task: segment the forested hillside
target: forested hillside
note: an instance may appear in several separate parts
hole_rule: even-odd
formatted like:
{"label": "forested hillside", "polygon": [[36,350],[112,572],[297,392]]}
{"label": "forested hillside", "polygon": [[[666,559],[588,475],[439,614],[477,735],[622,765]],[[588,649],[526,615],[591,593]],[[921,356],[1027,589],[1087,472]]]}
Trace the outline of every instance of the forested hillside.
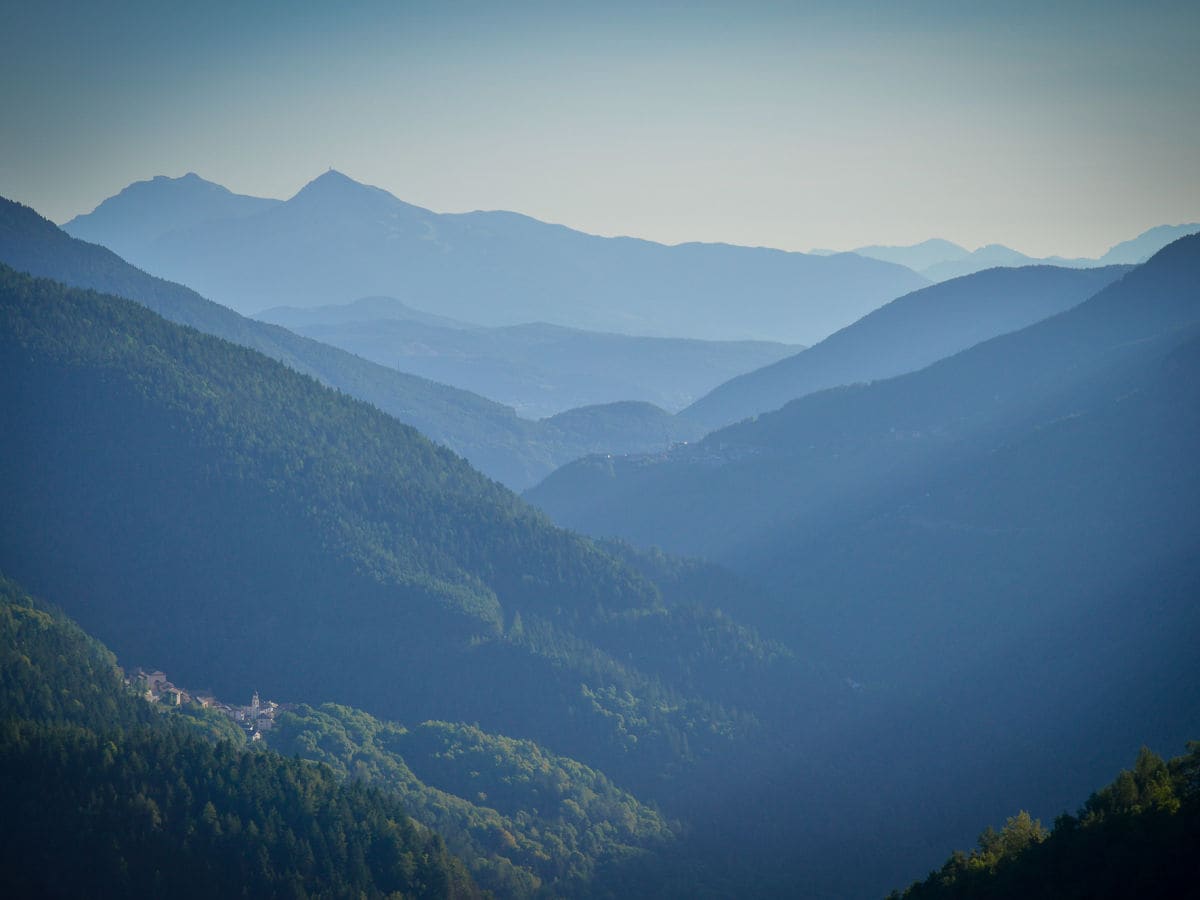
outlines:
{"label": "forested hillside", "polygon": [[[84,599],[69,610],[126,658],[155,661],[184,682],[238,694],[249,684],[281,699],[347,703],[399,721],[462,720],[543,745],[601,769],[624,787],[657,791],[662,778],[747,740],[768,697],[816,683],[784,653],[762,651],[753,633],[707,610],[665,604],[653,582],[588,541],[553,527],[537,512],[404,424],[249,351],[167,322],[130,302],[4,271],[0,292],[0,368],[6,384],[3,413],[14,437],[0,451],[3,564],[44,594]],[[666,655],[651,650],[663,642],[675,649]]]}
{"label": "forested hillside", "polygon": [[329,703],[319,708],[305,706],[281,715],[266,741],[282,753],[328,764],[339,775],[375,785],[395,794],[413,816],[444,837],[450,850],[467,862],[476,881],[501,896],[566,895],[602,895],[622,889],[630,861],[646,858],[647,865],[656,865],[657,854],[676,852],[673,828],[663,817],[593,769],[551,753],[533,743],[489,734],[469,725],[430,721],[410,728],[378,720],[361,711]]}
{"label": "forested hillside", "polygon": [[414,825],[398,801],[380,791],[339,782],[327,769],[214,738],[188,720],[156,709],[126,689],[111,653],[54,610],[31,599],[14,583],[0,576],[0,789],[6,807],[0,826],[0,886],[8,896],[173,897],[239,896],[246,892],[278,897],[479,897],[460,862],[452,857],[437,836]]}
{"label": "forested hillside", "polygon": [[[330,841],[347,826],[322,810],[320,796],[292,806],[278,778],[299,778],[310,790],[331,791],[332,775],[378,791],[354,790],[341,814],[367,817],[355,827],[361,836],[376,827],[374,807],[383,807],[405,842],[427,843],[424,880],[446,867],[450,891],[429,882],[427,896],[464,895],[467,885],[459,866],[436,842],[445,837],[451,853],[466,861],[482,886],[508,898],[549,893],[591,896],[619,889],[630,861],[671,847],[673,825],[598,772],[527,742],[488,734],[473,726],[429,721],[411,729],[378,720],[361,711],[331,704],[281,713],[250,761],[241,759],[246,737],[219,714],[151,704],[127,688],[113,653],[56,610],[30,598],[12,581],[0,579],[0,704],[4,721],[3,756],[35,776],[4,794],[30,804],[56,778],[70,784],[43,809],[27,813],[33,822],[71,815],[64,806],[111,782],[132,795],[93,812],[118,833],[122,855],[134,854],[131,877],[115,877],[109,895],[140,893],[167,851],[215,855],[199,883],[214,889],[215,879],[242,878],[273,895],[288,878],[305,884],[311,896],[322,877],[339,893],[353,882],[337,879],[347,860],[330,857],[315,861],[311,847],[299,853],[310,868],[291,874],[244,870],[244,858],[257,865],[258,831],[267,819],[283,830],[280,815],[290,816],[286,827]],[[100,844],[101,831],[80,825],[83,853],[104,871],[117,862]],[[184,889],[195,861],[155,875],[152,890]],[[204,795],[231,765],[246,797]],[[153,777],[126,770],[123,752],[159,768]],[[331,768],[299,767],[262,750],[266,746]],[[182,779],[200,799],[182,800],[167,785],[168,775]],[[38,754],[64,756],[57,768],[29,762]],[[206,817],[200,841],[189,847],[188,830],[202,826],[194,810]],[[65,850],[53,842],[31,858],[45,860]],[[80,868],[52,883],[64,889],[87,870]],[[296,862],[268,845],[268,854],[283,868]],[[12,883],[38,884],[37,875],[14,875]],[[209,746],[229,736],[236,740],[228,747]],[[409,828],[409,815],[431,831]],[[90,771],[97,758],[106,760],[104,769]],[[9,873],[31,868],[27,859]],[[204,804],[223,814],[214,820]]]}

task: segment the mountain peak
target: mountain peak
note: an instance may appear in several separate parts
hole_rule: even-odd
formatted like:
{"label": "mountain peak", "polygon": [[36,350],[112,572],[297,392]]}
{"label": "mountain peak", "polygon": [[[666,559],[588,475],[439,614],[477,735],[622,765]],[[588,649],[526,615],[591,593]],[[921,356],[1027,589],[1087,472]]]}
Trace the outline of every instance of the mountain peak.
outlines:
{"label": "mountain peak", "polygon": [[303,195],[360,192],[368,191],[386,193],[381,189],[356,181],[345,174],[331,167],[304,185],[297,193],[293,199],[297,198]]}
{"label": "mountain peak", "polygon": [[[149,181],[149,183],[165,184],[172,183],[190,184],[193,185],[201,184],[228,190],[221,186],[208,180],[203,178],[194,172],[187,172],[183,176],[175,177],[164,175],[155,175]],[[135,182],[130,188],[146,183],[148,182]]]}
{"label": "mountain peak", "polygon": [[325,172],[313,179],[309,184],[339,184],[352,185],[360,187],[364,187],[365,185],[351,178],[342,172],[331,167]]}
{"label": "mountain peak", "polygon": [[421,212],[426,211],[406,203],[384,189],[360,182],[333,168],[329,169],[306,184],[286,203],[291,206],[310,207],[322,214],[360,214],[364,208],[406,209]]}

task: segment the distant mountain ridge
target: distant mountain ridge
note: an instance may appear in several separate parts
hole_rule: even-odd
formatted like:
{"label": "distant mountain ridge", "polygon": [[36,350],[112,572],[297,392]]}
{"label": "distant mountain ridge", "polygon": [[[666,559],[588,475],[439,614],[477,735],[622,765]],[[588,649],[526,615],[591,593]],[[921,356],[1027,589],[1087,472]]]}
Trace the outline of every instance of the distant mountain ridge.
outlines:
{"label": "distant mountain ridge", "polygon": [[542,323],[497,327],[477,326],[424,313],[391,298],[365,298],[349,305],[305,308],[284,307],[262,313],[257,317],[387,366],[477,393],[514,408],[523,417],[540,418],[598,404],[638,401],[676,412],[729,378],[776,361],[802,348],[770,342],[701,341],[675,338],[652,338],[583,331]]}
{"label": "distant mountain ridge", "polygon": [[901,246],[869,245],[848,251],[839,251],[824,249],[813,249],[812,253],[822,255],[832,255],[842,252],[847,252],[898,264],[919,272],[939,263],[960,260],[970,255],[969,251],[957,244],[940,238],[932,238],[913,245]]}
{"label": "distant mountain ridge", "polygon": [[[1131,239],[1115,245],[1098,258],[1032,257],[1000,244],[990,244],[971,251],[951,242],[937,238],[906,246],[863,246],[847,252],[904,265],[936,283],[998,266],[1054,265],[1063,267],[1086,268],[1108,265],[1140,264],[1174,240],[1200,231],[1200,223],[1156,226]],[[830,250],[815,250],[811,252],[826,255],[841,252]]]}
{"label": "distant mountain ridge", "polygon": [[[176,228],[130,251],[129,260],[150,272],[188,285],[206,296],[246,313],[283,305],[310,306],[349,301],[362,296],[387,295],[439,315],[495,326],[541,321],[582,329],[652,336],[771,340],[809,344],[891,299],[926,283],[923,278],[900,266],[853,256],[821,257],[769,249],[695,243],[669,246],[638,239],[597,237],[509,212],[433,213],[331,170],[306,185],[294,197],[252,215]],[[129,245],[130,223],[103,211],[104,204],[87,218],[89,240]],[[68,234],[78,230],[82,219],[65,224]]]}

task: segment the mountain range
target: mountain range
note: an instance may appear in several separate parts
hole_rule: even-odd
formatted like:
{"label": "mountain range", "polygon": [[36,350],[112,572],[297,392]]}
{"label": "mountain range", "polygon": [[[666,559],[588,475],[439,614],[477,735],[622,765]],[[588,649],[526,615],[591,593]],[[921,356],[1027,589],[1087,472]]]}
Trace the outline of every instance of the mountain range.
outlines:
{"label": "mountain range", "polygon": [[[40,885],[76,895],[92,871],[117,894],[228,894],[239,884],[264,895],[607,896],[877,896],[918,876],[1016,808],[1030,810],[945,864],[929,890],[1002,883],[1046,847],[1079,865],[1121,823],[1173,852],[1195,804],[1194,756],[1166,763],[1148,754],[1047,839],[1033,821],[1075,807],[1142,743],[1180,747],[1200,723],[1200,545],[1200,235],[1177,239],[1137,266],[998,268],[899,293],[807,349],[731,381],[679,416],[634,400],[572,409],[535,423],[477,395],[400,372],[203,299],[4,201],[0,209],[0,609],[0,753],[13,808],[0,887],[24,895]],[[463,223],[513,225],[508,213],[437,217],[331,172],[289,201],[256,202],[193,179],[153,181],[91,221],[98,227],[174,191],[124,249],[174,247],[182,235],[240,235],[270,263],[272,239],[315,278],[356,271],[347,247],[377,261],[419,225],[436,244]],[[329,316],[365,332],[400,324],[448,343],[505,329],[398,291],[374,289],[277,311],[305,330]],[[124,663],[164,667],[178,682],[233,697],[255,689],[288,705],[252,749],[230,721],[200,708],[152,709],[122,687],[112,652]],[[410,247],[405,258],[449,296],[468,282]],[[503,241],[493,245],[495,280],[542,271]],[[520,485],[565,464],[521,498],[456,454],[460,448]],[[476,232],[435,252],[480,258]],[[560,246],[629,247],[567,232]],[[517,218],[533,248],[553,227]],[[671,435],[722,424],[737,421],[687,445]],[[564,326],[541,324],[515,333],[562,338]],[[213,256],[202,264],[216,281],[228,274]],[[58,603],[79,625],[24,592]]]}
{"label": "mountain range", "polygon": [[340,306],[304,308],[284,307],[262,312],[257,317],[387,366],[485,396],[515,409],[522,416],[539,419],[580,407],[625,401],[649,403],[674,413],[730,378],[772,363],[803,348],[770,342],[705,341],[595,333],[541,323],[489,328],[422,313],[392,298],[375,297]]}
{"label": "mountain range", "polygon": [[[152,180],[134,185],[63,226],[67,232],[120,250],[122,257],[151,273],[187,285],[207,297],[245,313],[276,307],[342,304],[370,295],[391,296],[426,312],[491,326],[545,322],[568,327],[636,335],[811,344],[885,302],[927,282],[904,267],[848,255],[827,258],[769,249],[693,243],[669,246],[632,238],[602,238],[509,212],[433,213],[330,170],[303,187],[295,196],[244,216],[244,199],[219,194],[235,216],[203,222],[219,189],[198,178]],[[196,194],[205,212],[178,214],[181,195]]]}

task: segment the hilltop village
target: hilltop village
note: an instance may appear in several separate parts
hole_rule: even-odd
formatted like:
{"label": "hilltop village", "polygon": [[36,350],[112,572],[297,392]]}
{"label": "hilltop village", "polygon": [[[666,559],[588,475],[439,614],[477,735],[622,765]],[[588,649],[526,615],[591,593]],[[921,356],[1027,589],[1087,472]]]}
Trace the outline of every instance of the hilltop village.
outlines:
{"label": "hilltop village", "polygon": [[206,709],[212,709],[225,715],[238,724],[252,741],[262,740],[262,733],[273,729],[277,712],[294,708],[294,704],[281,704],[274,701],[262,701],[257,691],[253,692],[249,705],[235,706],[223,702],[211,694],[205,692],[191,693],[173,684],[162,670],[145,670],[137,667],[125,680],[129,687],[149,702],[172,706],[182,706],[189,703],[195,703]]}

